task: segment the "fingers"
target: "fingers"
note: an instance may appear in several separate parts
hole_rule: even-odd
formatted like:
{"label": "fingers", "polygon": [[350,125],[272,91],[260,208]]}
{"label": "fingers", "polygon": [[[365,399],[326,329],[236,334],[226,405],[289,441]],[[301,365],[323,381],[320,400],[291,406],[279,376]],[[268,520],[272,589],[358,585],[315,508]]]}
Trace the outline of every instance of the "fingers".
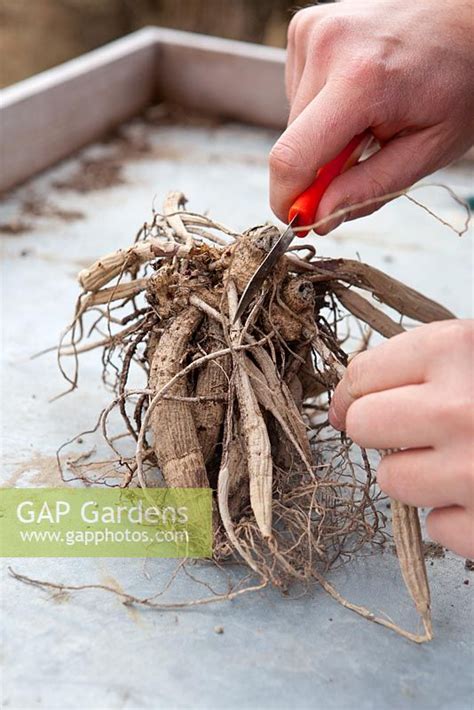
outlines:
{"label": "fingers", "polygon": [[295,69],[296,61],[295,34],[294,21],[292,21],[288,27],[287,44],[287,56],[285,66],[285,81],[286,95],[291,105],[291,103],[293,96],[293,92]]}
{"label": "fingers", "polygon": [[[379,449],[434,447],[445,447],[456,445],[458,454],[465,453],[468,457],[472,452],[468,445],[472,432],[472,400],[465,399],[441,388],[438,384],[426,383],[415,385],[409,385],[367,394],[355,399],[350,405],[345,415],[343,428],[351,440],[363,447]],[[330,413],[330,422],[334,423],[334,414]]]}
{"label": "fingers", "polygon": [[384,449],[395,448],[415,448],[432,446],[435,435],[432,413],[433,407],[431,397],[426,395],[427,385],[413,385],[366,395],[354,402],[347,413],[345,430],[349,438],[364,448]]}
{"label": "fingers", "polygon": [[471,559],[474,557],[474,514],[471,510],[453,506],[452,507],[438,508],[434,510],[428,515],[426,523],[429,536],[434,540],[438,542],[464,557]]}
{"label": "fingers", "polygon": [[292,108],[293,103],[306,62],[306,53],[301,51],[298,46],[297,39],[297,33],[296,29],[292,29],[292,25],[290,23],[288,34],[287,58],[285,70],[285,84],[287,97]]}
{"label": "fingers", "polygon": [[472,493],[467,485],[466,476],[456,476],[452,468],[446,465],[446,459],[437,452],[431,449],[417,449],[404,451],[386,455],[380,463],[377,472],[377,481],[381,489],[393,499],[400,500],[409,505],[420,507],[442,507],[454,505],[472,505]]}
{"label": "fingers", "polygon": [[[346,414],[349,408],[356,400],[368,394],[388,390],[407,385],[416,385],[425,382],[426,358],[420,345],[420,337],[419,328],[410,332],[402,333],[379,345],[375,348],[357,355],[350,363],[344,377],[335,390],[330,407],[329,418],[332,426],[342,431],[345,427]],[[423,330],[425,334],[431,326],[425,326]]]}
{"label": "fingers", "polygon": [[335,179],[324,194],[315,220],[325,219],[341,208],[351,207],[380,197],[380,201],[351,209],[348,214],[327,222],[316,228],[317,233],[325,234],[337,227],[341,222],[370,214],[387,202],[384,196],[406,189],[422,177],[436,169],[438,152],[435,148],[434,129],[425,129],[414,134],[393,138],[371,157],[355,166]]}
{"label": "fingers", "polygon": [[[289,126],[272,149],[270,156],[270,204],[276,215],[283,221],[287,220],[288,211],[293,201],[313,182],[318,168],[337,155],[355,135],[359,134],[368,127],[367,119],[363,108],[353,111],[354,102],[359,98],[349,95],[347,83],[334,81],[327,84],[296,118]],[[364,102],[358,102],[362,107]]]}
{"label": "fingers", "polygon": [[[308,51],[310,44],[309,38],[314,31],[318,21],[323,17],[326,11],[323,7],[316,8],[312,7],[301,10],[295,14],[290,23],[288,28],[287,55],[285,78],[287,96],[291,104],[292,104],[300,83],[300,80],[307,65]],[[314,90],[311,99],[318,92]],[[319,62],[310,62],[310,64],[319,64]]]}
{"label": "fingers", "polygon": [[324,86],[325,76],[319,69],[319,65],[311,65],[304,67],[303,75],[298,77],[298,83],[292,97],[288,123],[290,126],[294,121],[319,93]]}

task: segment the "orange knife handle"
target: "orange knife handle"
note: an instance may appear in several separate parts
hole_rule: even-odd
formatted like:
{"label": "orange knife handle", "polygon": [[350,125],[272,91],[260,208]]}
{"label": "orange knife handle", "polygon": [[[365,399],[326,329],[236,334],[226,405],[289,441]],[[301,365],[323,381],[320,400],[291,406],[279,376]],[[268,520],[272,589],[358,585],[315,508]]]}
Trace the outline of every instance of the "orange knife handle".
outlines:
{"label": "orange knife handle", "polygon": [[[290,208],[288,216],[288,222],[295,218],[294,226],[299,227],[314,224],[318,207],[325,192],[333,180],[346,170],[356,164],[364,151],[371,141],[373,135],[367,130],[353,138],[345,148],[333,159],[318,170],[314,181],[294,202]],[[298,237],[305,237],[309,230],[296,233]]]}

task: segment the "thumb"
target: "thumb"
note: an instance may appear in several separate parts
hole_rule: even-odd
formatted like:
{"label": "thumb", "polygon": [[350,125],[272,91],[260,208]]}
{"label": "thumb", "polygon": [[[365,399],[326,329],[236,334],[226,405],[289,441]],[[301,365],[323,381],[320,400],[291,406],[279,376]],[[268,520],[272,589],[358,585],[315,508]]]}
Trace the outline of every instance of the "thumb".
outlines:
{"label": "thumb", "polygon": [[274,146],[270,154],[270,203],[273,210],[281,220],[286,222],[289,208],[293,202],[313,181],[319,168],[338,154],[354,136],[364,131],[370,125],[364,110],[354,110],[354,106],[365,105],[359,95],[348,96],[347,83],[333,81],[325,86],[288,127]]}
{"label": "thumb", "polygon": [[[426,129],[413,134],[394,138],[384,145],[381,149],[366,160],[358,164],[336,178],[328,188],[321,201],[315,221],[328,218],[338,210],[355,206],[345,215],[330,219],[315,230],[319,234],[325,234],[333,230],[343,222],[373,213],[392,198],[384,199],[384,196],[407,189],[417,181],[437,168],[436,157],[438,153],[435,146],[435,140],[432,129]],[[380,197],[379,201],[366,205],[360,204]]]}

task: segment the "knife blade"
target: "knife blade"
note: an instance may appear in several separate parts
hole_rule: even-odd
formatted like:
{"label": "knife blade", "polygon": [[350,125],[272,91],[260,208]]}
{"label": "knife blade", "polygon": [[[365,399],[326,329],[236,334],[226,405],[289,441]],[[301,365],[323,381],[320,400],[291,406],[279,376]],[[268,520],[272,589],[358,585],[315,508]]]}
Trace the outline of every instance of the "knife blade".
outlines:
{"label": "knife blade", "polygon": [[296,219],[296,214],[288,224],[287,228],[283,231],[275,244],[252,276],[242,294],[233,320],[233,324],[240,318],[255,294],[261,286],[277,261],[287,250],[294,236],[294,234],[291,228]]}

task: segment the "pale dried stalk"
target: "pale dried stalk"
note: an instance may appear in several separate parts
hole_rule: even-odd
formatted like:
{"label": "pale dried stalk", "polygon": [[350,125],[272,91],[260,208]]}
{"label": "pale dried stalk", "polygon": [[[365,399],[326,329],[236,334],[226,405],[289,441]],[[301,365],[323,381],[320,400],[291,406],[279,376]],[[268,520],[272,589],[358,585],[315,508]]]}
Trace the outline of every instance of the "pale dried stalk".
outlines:
{"label": "pale dried stalk", "polygon": [[420,523],[417,509],[392,499],[391,504],[393,534],[402,575],[408,590],[422,619],[428,640],[432,638],[432,625],[430,605],[430,592],[423,550]]}
{"label": "pale dried stalk", "polygon": [[193,245],[193,235],[187,229],[179,213],[183,211],[187,201],[185,196],[181,191],[169,192],[164,202],[163,211],[167,221],[173,230],[175,235],[176,241],[180,242],[184,242],[187,250],[191,249]]}
{"label": "pale dried stalk", "polygon": [[256,347],[252,351],[272,393],[275,398],[281,399],[281,407],[283,414],[287,414],[287,423],[296,439],[301,449],[303,462],[311,471],[311,451],[307,435],[307,431],[300,412],[291,393],[287,384],[278,377],[275,366],[268,352],[262,347]]}
{"label": "pale dried stalk", "polygon": [[[240,353],[234,353],[236,392],[240,415],[241,430],[246,453],[249,479],[250,501],[256,522],[264,539],[272,536],[272,467],[271,446],[266,426],[247,372]],[[229,316],[232,321],[237,308],[237,290],[232,280],[227,285],[228,290]],[[230,336],[232,345],[239,345],[241,325],[237,324],[230,329]]]}
{"label": "pale dried stalk", "polygon": [[[311,465],[309,459],[298,443],[288,423],[288,412],[281,408],[282,402],[280,397],[274,395],[260,369],[246,356],[244,363],[245,368],[249,374],[251,383],[257,399],[260,405],[271,414],[277,420],[288,440],[292,445],[309,470],[311,471]],[[287,440],[284,445],[288,445]],[[285,403],[283,402],[285,408]]]}
{"label": "pale dried stalk", "polygon": [[[209,217],[186,211],[182,216],[182,220],[186,226],[196,226],[205,227],[208,229],[213,229],[225,234],[233,239],[242,237],[242,235],[211,219]],[[209,238],[216,243],[225,247],[229,245],[229,241],[213,233],[212,233]]]}
{"label": "pale dried stalk", "polygon": [[[172,401],[163,399],[155,405],[151,418],[151,427],[153,434],[153,445],[164,480],[171,487],[209,487],[204,460],[196,431],[191,404],[185,401]],[[180,313],[164,331],[152,357],[149,379],[150,388],[158,393],[181,370],[183,362],[189,352],[189,345],[193,334],[202,320],[202,313],[194,306]],[[185,397],[189,394],[186,378],[182,378],[170,389],[169,394],[179,397]]]}
{"label": "pale dried stalk", "polygon": [[264,539],[272,536],[272,467],[271,448],[267,430],[255,395],[248,376],[243,367],[238,367],[238,372],[236,376],[236,390],[240,413],[242,434],[245,446],[249,479],[250,501],[256,522]]}
{"label": "pale dried stalk", "polygon": [[312,264],[305,263],[304,271],[312,270],[314,275],[308,274],[307,278],[312,281],[325,281],[340,280],[371,292],[378,300],[393,308],[401,314],[423,323],[454,318],[454,314],[444,307],[394,278],[375,268],[355,260],[345,259],[326,259]]}
{"label": "pale dried stalk", "polygon": [[[265,372],[258,368],[247,355],[244,360],[245,367],[250,375],[252,385],[258,400],[265,409],[271,412],[273,416],[279,423],[288,439],[293,445],[308,471],[312,474],[311,452],[305,426],[300,413],[286,384],[278,379],[274,365],[271,370],[265,366]],[[261,366],[265,358],[258,357],[256,348],[253,353]],[[268,355],[262,348],[260,354]]]}
{"label": "pale dried stalk", "polygon": [[229,498],[231,491],[231,486],[237,482],[236,480],[232,481],[232,477],[236,472],[235,468],[230,469],[229,464],[233,465],[234,462],[229,461],[230,444],[233,439],[233,396],[229,396],[225,425],[224,444],[223,451],[224,451],[218,476],[217,496],[219,511],[223,525],[230,542],[234,548],[247,563],[252,570],[261,576],[261,571],[249,553],[241,545],[236,535],[229,508]]}
{"label": "pale dried stalk", "polygon": [[185,256],[189,253],[187,247],[159,237],[150,237],[131,246],[126,249],[120,249],[103,257],[79,273],[78,278],[80,285],[87,291],[97,291],[128,268],[151,261],[159,257]]}
{"label": "pale dried stalk", "polygon": [[404,332],[404,328],[387,315],[374,306],[367,300],[351,289],[341,284],[334,284],[333,290],[341,304],[351,313],[356,317],[371,326],[371,328],[387,338],[391,337],[396,334]]}
{"label": "pale dried stalk", "polygon": [[138,294],[147,288],[148,278],[142,278],[127,282],[117,284],[86,295],[81,299],[79,311],[82,313],[89,308],[93,306],[110,303],[114,301],[130,298]]}

